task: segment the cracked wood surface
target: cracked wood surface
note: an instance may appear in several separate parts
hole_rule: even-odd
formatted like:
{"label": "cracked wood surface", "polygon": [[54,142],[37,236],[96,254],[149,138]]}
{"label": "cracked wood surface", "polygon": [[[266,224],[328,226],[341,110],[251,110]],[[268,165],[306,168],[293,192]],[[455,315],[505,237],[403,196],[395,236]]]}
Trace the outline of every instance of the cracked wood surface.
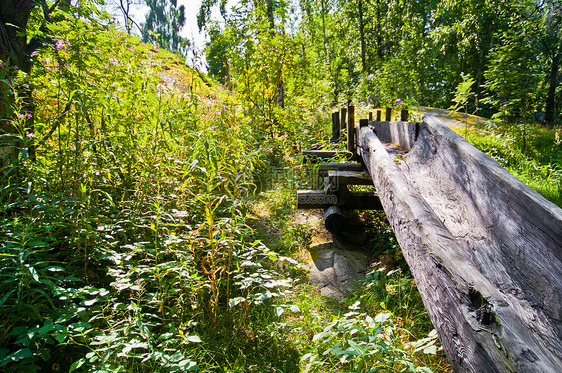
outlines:
{"label": "cracked wood surface", "polygon": [[[496,162],[473,147],[452,131],[438,118],[427,116],[419,126],[395,122],[388,125],[398,127],[382,131],[379,125],[360,128],[358,152],[362,155],[380,199],[415,279],[425,305],[453,367],[458,372],[561,372],[562,366],[562,210],[512,176]],[[401,145],[406,152],[390,152],[373,131],[379,126],[378,135],[388,143]]]}

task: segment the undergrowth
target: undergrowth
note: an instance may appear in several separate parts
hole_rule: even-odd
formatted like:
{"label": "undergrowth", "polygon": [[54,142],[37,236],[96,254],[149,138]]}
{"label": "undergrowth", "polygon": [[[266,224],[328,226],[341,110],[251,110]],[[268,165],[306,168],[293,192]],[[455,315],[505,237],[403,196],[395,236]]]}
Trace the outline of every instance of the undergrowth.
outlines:
{"label": "undergrowth", "polygon": [[[321,296],[319,290],[309,285],[307,273],[295,273],[292,291],[285,299],[289,307],[276,326],[288,342],[300,354],[299,372],[332,372],[336,371],[379,372],[449,372],[450,368],[411,275],[384,214],[374,211],[366,211],[353,218],[368,227],[368,248],[371,264],[364,279],[355,291],[342,301]],[[306,252],[315,234],[321,234],[318,225],[314,223],[313,213],[297,212],[294,207],[294,186],[281,183],[276,187],[263,194],[252,204],[252,211],[257,218],[250,221],[258,236],[263,236],[266,243],[306,264],[310,259]],[[302,178],[302,185],[311,181],[307,178]]]}
{"label": "undergrowth", "polygon": [[[33,84],[35,111],[29,114],[23,110],[30,97],[16,97],[12,125],[18,129],[17,135],[2,135],[3,144],[20,145],[19,159],[2,171],[2,189],[0,193],[0,370],[7,372],[60,371],[114,372],[219,371],[297,371],[298,352],[270,329],[285,306],[282,300],[291,291],[291,273],[300,271],[298,263],[271,250],[256,239],[247,223],[248,201],[258,191],[260,174],[274,164],[290,161],[290,153],[277,154],[275,149],[290,149],[305,138],[306,133],[289,139],[274,131],[268,137],[260,136],[235,99],[217,87],[207,87],[179,58],[103,27],[93,21],[70,17],[50,26],[57,43],[35,55],[35,67],[31,77],[21,73],[13,80],[3,80],[4,88],[16,94],[18,85]],[[304,111],[292,120],[316,124],[315,116]],[[29,156],[35,147],[36,161]],[[290,140],[291,146],[281,146]]]}

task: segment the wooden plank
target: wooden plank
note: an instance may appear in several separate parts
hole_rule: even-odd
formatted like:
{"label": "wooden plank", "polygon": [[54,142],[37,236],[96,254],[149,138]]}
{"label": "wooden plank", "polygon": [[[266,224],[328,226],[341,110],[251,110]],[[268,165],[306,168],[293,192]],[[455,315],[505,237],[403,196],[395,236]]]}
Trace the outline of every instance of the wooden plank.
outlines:
{"label": "wooden plank", "polygon": [[373,192],[367,192],[327,193],[323,190],[298,190],[296,197],[296,209],[325,209],[331,206],[337,206],[344,210],[378,210],[382,209],[378,196]]}
{"label": "wooden plank", "polygon": [[353,163],[335,162],[328,163],[318,163],[318,174],[327,174],[327,172],[332,170],[347,171],[354,171],[361,172],[367,170],[363,164],[354,162]]}
{"label": "wooden plank", "polygon": [[401,159],[392,158],[370,127],[363,127],[359,136],[365,162],[384,209],[411,270],[429,315],[440,337],[444,350],[456,372],[562,372],[562,247],[562,210],[517,180],[493,160],[477,150],[434,118],[427,118],[421,126],[419,135],[410,152]]}
{"label": "wooden plank", "polygon": [[367,172],[361,171],[362,172],[352,171],[348,171],[332,170],[327,173],[330,184],[338,186],[343,185],[372,185],[372,181],[370,176]]}
{"label": "wooden plank", "polygon": [[343,157],[346,159],[353,159],[353,154],[349,152],[343,151],[321,150],[302,150],[303,157],[307,160],[313,161],[317,159],[329,159],[339,157]]}

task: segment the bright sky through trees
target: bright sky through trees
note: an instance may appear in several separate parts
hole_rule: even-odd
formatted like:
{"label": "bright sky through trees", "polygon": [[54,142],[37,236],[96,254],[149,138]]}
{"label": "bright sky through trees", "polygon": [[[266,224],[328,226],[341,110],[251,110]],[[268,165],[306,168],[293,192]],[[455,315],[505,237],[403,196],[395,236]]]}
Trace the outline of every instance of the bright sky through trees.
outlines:
{"label": "bright sky through trees", "polygon": [[[205,44],[205,32],[200,33],[197,26],[197,14],[201,5],[201,0],[179,0],[178,5],[185,5],[186,23],[180,34],[182,37],[187,38],[194,44],[196,51],[202,51]],[[131,6],[133,18],[137,24],[141,25],[144,21],[149,8],[145,5],[143,0],[133,0],[136,4]],[[109,0],[108,3],[107,9],[117,22],[123,25],[123,18],[117,4],[119,4],[119,0]],[[238,3],[238,0],[232,0],[228,1],[228,8],[229,8]],[[213,16],[216,20],[219,18],[218,9],[213,9]],[[204,60],[204,55],[200,53],[200,57]]]}

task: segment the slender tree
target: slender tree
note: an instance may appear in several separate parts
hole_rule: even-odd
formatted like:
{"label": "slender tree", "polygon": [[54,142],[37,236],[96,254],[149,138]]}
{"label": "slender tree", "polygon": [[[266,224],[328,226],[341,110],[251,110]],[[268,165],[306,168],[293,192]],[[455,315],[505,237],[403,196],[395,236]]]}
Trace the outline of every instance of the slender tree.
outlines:
{"label": "slender tree", "polygon": [[150,8],[144,24],[142,32],[144,41],[154,43],[163,48],[186,55],[190,45],[189,40],[180,36],[180,32],[186,21],[185,6],[183,5],[178,6],[177,0],[145,0],[146,4]]}

